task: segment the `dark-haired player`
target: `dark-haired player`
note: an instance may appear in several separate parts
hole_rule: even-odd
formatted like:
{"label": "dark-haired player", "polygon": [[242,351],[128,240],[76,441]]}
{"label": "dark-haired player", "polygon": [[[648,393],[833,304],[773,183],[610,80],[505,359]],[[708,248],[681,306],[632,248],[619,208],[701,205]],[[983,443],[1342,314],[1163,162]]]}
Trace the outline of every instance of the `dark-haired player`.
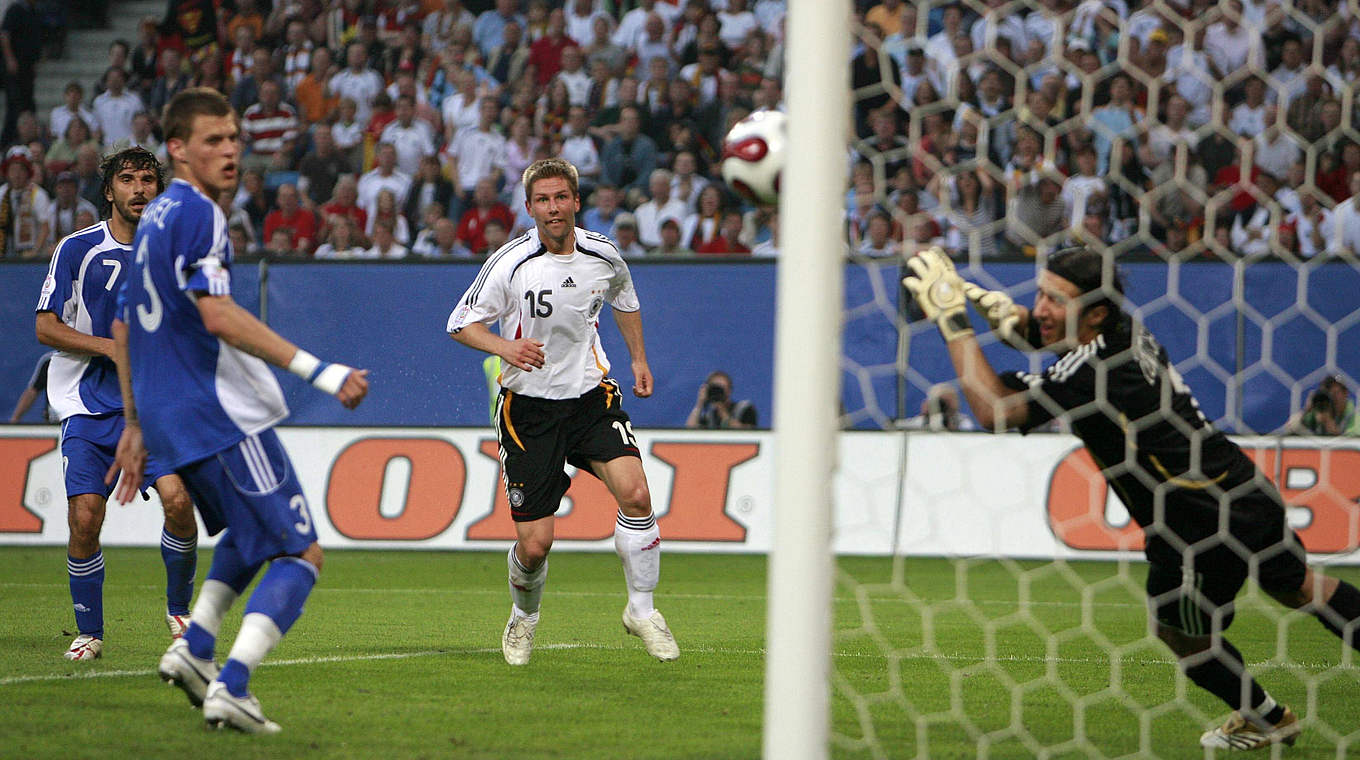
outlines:
{"label": "dark-haired player", "polygon": [[[1189,679],[1228,704],[1234,712],[1225,723],[1202,734],[1203,747],[1246,750],[1295,741],[1302,727],[1296,714],[1270,697],[1247,670],[1241,654],[1222,634],[1233,620],[1233,601],[1249,575],[1270,595],[1288,607],[1306,609],[1350,646],[1357,646],[1360,590],[1307,567],[1303,545],[1287,523],[1281,495],[1240,448],[1205,420],[1188,388],[1153,336],[1121,309],[1122,287],[1113,264],[1089,249],[1075,248],[1053,254],[1040,274],[1033,309],[1016,306],[1007,295],[965,282],[938,248],[925,251],[909,261],[913,274],[904,280],[928,318],[939,325],[972,411],[984,428],[1029,431],[1058,417],[1066,418],[1146,537],[1147,591],[1158,637],[1172,649]],[[1004,341],[1017,348],[1048,350],[1060,356],[1043,374],[995,373],[980,349],[965,310],[970,300]]]}
{"label": "dark-haired player", "polygon": [[[115,366],[112,333],[116,297],[130,269],[132,241],[145,206],[164,189],[164,170],[155,156],[142,148],[130,148],[106,157],[101,167],[104,220],[67,236],[57,243],[37,306],[36,335],[41,342],[56,349],[47,370],[48,405],[61,420],[61,442],[68,507],[68,575],[78,634],[64,655],[69,660],[91,660],[102,656],[104,634],[102,587],[105,574],[100,535],[111,486],[105,484],[105,473],[113,462],[125,419]],[[155,484],[166,513],[160,544],[167,575],[167,623],[172,637],[179,638],[187,626],[196,562],[196,529],[190,500],[181,480],[157,458],[148,463],[145,480],[130,485],[142,489]]]}

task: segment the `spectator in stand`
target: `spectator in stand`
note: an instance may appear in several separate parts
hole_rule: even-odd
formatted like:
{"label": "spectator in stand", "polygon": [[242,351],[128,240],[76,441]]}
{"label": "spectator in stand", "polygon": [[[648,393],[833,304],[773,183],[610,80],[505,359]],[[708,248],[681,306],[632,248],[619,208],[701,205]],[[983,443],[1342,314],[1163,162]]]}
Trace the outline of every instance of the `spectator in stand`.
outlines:
{"label": "spectator in stand", "polygon": [[1080,226],[1090,207],[1090,197],[1095,194],[1107,195],[1109,190],[1104,179],[1096,173],[1097,156],[1095,147],[1087,145],[1078,149],[1075,154],[1075,170],[1064,181],[1061,196],[1067,210],[1067,227],[1071,230]]}
{"label": "spectator in stand", "polygon": [[485,70],[489,76],[502,85],[509,85],[520,80],[523,76],[529,61],[531,53],[530,47],[523,42],[523,26],[519,23],[513,21],[505,24],[500,42],[486,58]]}
{"label": "spectator in stand", "polygon": [[97,207],[105,201],[103,193],[103,179],[99,170],[101,155],[97,146],[90,141],[76,148],[76,160],[73,168],[77,178],[79,195]]}
{"label": "spectator in stand", "polygon": [[729,210],[723,213],[722,223],[718,234],[697,248],[695,253],[702,254],[731,255],[750,254],[752,250],[741,242],[743,219],[741,213],[736,210]]}
{"label": "spectator in stand", "polygon": [[665,169],[656,169],[651,173],[648,185],[651,199],[637,206],[634,212],[637,222],[639,241],[645,246],[653,248],[661,244],[661,224],[666,219],[673,219],[680,223],[688,214],[688,208],[684,201],[670,197],[672,173]]}
{"label": "spectator in stand", "polygon": [[530,46],[529,63],[534,66],[537,84],[541,87],[545,86],[561,71],[564,50],[569,47],[577,47],[577,43],[566,35],[566,18],[564,12],[559,8],[551,11],[548,16],[546,33],[533,42]]}
{"label": "spectator in stand", "polygon": [[461,218],[461,205],[454,206],[455,192],[451,182],[443,176],[438,158],[434,155],[422,157],[405,205],[405,213],[408,218],[418,218],[417,211],[433,204],[440,208],[440,216],[457,217]]}
{"label": "spectator in stand", "polygon": [[[686,216],[682,223],[682,239],[688,247],[697,251],[719,234],[725,205],[722,191],[714,184],[707,184],[699,194],[697,204],[686,203],[687,208],[691,207],[696,208],[695,212]],[[676,183],[672,179],[672,195],[680,199],[686,197],[676,192]]]}
{"label": "spectator in stand", "polygon": [[243,113],[252,105],[258,102],[265,82],[272,82],[283,92],[282,82],[273,69],[272,57],[267,49],[257,47],[253,52],[250,59],[250,67],[246,76],[233,87],[231,94],[231,102],[238,113]]}
{"label": "spectator in stand", "polygon": [[1299,193],[1301,208],[1286,219],[1294,225],[1299,242],[1299,255],[1304,258],[1310,258],[1331,249],[1331,240],[1335,233],[1336,227],[1333,217],[1333,212],[1320,202],[1320,192],[1312,188],[1304,188]]}
{"label": "spectator in stand", "polygon": [[298,166],[299,179],[298,184],[299,191],[309,198],[313,204],[319,204],[329,200],[333,193],[335,185],[341,175],[353,173],[354,167],[350,164],[346,155],[337,150],[331,127],[323,123],[314,127],[311,132],[311,146],[301,159]]}
{"label": "spectator in stand", "polygon": [[82,227],[78,226],[78,220],[82,211],[89,213],[95,219],[99,218],[97,207],[78,195],[78,182],[74,172],[64,171],[56,177],[54,196],[52,200],[49,216],[49,230],[47,238],[52,247],[63,238]]}
{"label": "spectator in stand", "polygon": [[17,0],[9,4],[0,23],[0,50],[4,53],[5,72],[6,113],[3,132],[0,136],[0,145],[9,145],[15,138],[19,113],[36,110],[35,94],[36,68],[41,55],[44,36],[44,25],[36,0]]}
{"label": "spectator in stand", "polygon": [[367,66],[368,56],[363,44],[357,41],[349,44],[346,50],[347,68],[333,75],[329,82],[329,94],[352,100],[356,107],[355,120],[360,124],[367,124],[371,117],[374,98],[384,90],[383,77]]}
{"label": "spectator in stand", "polygon": [[520,11],[521,3],[517,0],[495,0],[494,8],[481,13],[477,18],[473,28],[474,41],[484,59],[489,57],[493,49],[503,41],[503,29],[508,23],[515,22],[522,30],[528,26],[528,20]]}
{"label": "spectator in stand", "polygon": [[589,197],[599,180],[601,172],[601,159],[594,139],[589,132],[589,114],[584,106],[572,106],[568,112],[568,119],[559,155],[577,168],[579,175],[579,186],[582,197]]}
{"label": "spectator in stand", "polygon": [[259,252],[259,246],[255,243],[246,227],[240,224],[228,224],[228,237],[232,247],[234,257],[256,256]]}
{"label": "spectator in stand", "polygon": [[391,190],[399,206],[404,205],[412,183],[412,178],[397,168],[397,153],[395,147],[389,143],[380,143],[375,150],[376,167],[363,175],[358,181],[358,205],[366,210],[371,216],[377,200],[378,193],[383,189]]}
{"label": "spectator in stand", "polygon": [[358,204],[357,181],[353,175],[342,175],[336,184],[333,198],[322,207],[323,218],[329,220],[338,216],[349,219],[354,230],[361,231],[367,227],[368,212]]}
{"label": "spectator in stand", "polygon": [[297,86],[311,70],[311,56],[315,47],[307,35],[306,24],[301,18],[294,18],[287,22],[285,34],[285,43],[274,52],[277,59],[274,68],[282,74],[286,91],[290,98],[295,97]]}
{"label": "spectator in stand", "polygon": [[892,226],[892,219],[885,211],[877,211],[869,215],[866,232],[856,252],[860,256],[875,258],[895,257],[901,254],[900,244],[891,238]]}
{"label": "spectator in stand", "polygon": [[480,180],[488,178],[499,188],[501,177],[502,163],[506,148],[506,140],[497,130],[499,107],[493,97],[481,99],[479,106],[479,120],[476,129],[462,130],[445,150],[446,154],[457,161],[456,189],[465,205],[469,202]]}
{"label": "spectator in stand", "polygon": [[513,116],[510,125],[509,135],[506,141],[503,162],[503,169],[507,177],[520,177],[525,169],[535,160],[535,155],[543,141],[532,133],[532,120],[528,114],[521,113]]}
{"label": "spectator in stand", "polygon": [[509,240],[509,231],[500,220],[493,218],[487,222],[483,232],[487,247],[485,251],[477,255],[484,257],[489,256],[502,248]]}
{"label": "spectator in stand", "polygon": [[412,248],[412,253],[423,258],[440,259],[464,259],[473,257],[473,252],[459,242],[457,238],[457,228],[451,220],[442,216],[430,227],[422,231],[418,236]]}
{"label": "spectator in stand", "polygon": [[692,256],[696,252],[682,243],[682,231],[679,222],[672,218],[666,218],[661,224],[659,234],[660,243],[647,252],[648,257],[667,256]]}
{"label": "spectator in stand", "polygon": [[421,70],[426,57],[426,51],[421,47],[419,26],[417,22],[413,20],[407,22],[403,27],[397,44],[391,47],[386,51],[384,65],[382,71],[389,80],[395,78],[398,71],[408,71],[412,73]]}
{"label": "spectator in stand", "polygon": [[303,256],[310,256],[318,238],[318,223],[314,213],[301,205],[298,189],[293,184],[282,184],[276,192],[275,207],[265,218],[264,227],[265,240],[272,240],[275,231],[280,228],[292,230],[291,245],[291,252]]}
{"label": "spectator in stand", "polygon": [[578,46],[572,44],[564,49],[561,56],[561,67],[555,78],[555,82],[561,82],[567,88],[568,102],[574,106],[586,106],[589,102],[593,84],[591,75],[586,71],[584,54]]}
{"label": "spectator in stand", "polygon": [[156,137],[153,131],[151,115],[146,112],[141,112],[133,116],[131,133],[127,138],[115,142],[110,148],[110,153],[116,153],[131,147],[140,147],[159,156],[164,156],[163,144]]}
{"label": "spectator in stand", "polygon": [[82,148],[88,146],[97,153],[100,145],[93,137],[83,118],[76,117],[68,120],[62,138],[55,143],[47,153],[47,169],[49,173],[55,174],[70,168],[75,162]]}
{"label": "spectator in stand", "polygon": [[51,206],[49,196],[43,188],[32,182],[33,170],[26,151],[22,149],[12,150],[0,166],[6,181],[0,188],[0,259],[22,259],[39,257],[47,253]]}
{"label": "spectator in stand", "polygon": [[[647,34],[646,27],[650,18],[654,15],[658,17],[664,29],[677,19],[683,9],[668,2],[659,3],[655,0],[639,0],[637,6],[623,14],[613,37],[613,42],[626,50],[637,52]],[[646,63],[640,60],[638,65],[642,66]]]}
{"label": "spectator in stand", "polygon": [[105,71],[104,83],[106,90],[94,99],[93,106],[97,121],[102,130],[103,144],[106,148],[110,147],[116,142],[130,136],[132,131],[132,116],[145,110],[145,106],[139,95],[125,89],[127,75],[122,68],[111,67]]}
{"label": "spectator in stand", "polygon": [[226,27],[227,37],[234,39],[237,30],[248,27],[256,39],[262,38],[264,34],[265,17],[256,9],[255,0],[235,0],[235,12],[228,21]]}
{"label": "spectator in stand", "polygon": [[160,114],[164,107],[173,96],[182,90],[192,86],[192,78],[183,63],[179,49],[172,47],[168,47],[161,53],[162,73],[148,81],[149,86],[147,100],[147,104],[152,114]]}
{"label": "spectator in stand", "polygon": [[266,217],[273,207],[270,197],[265,185],[263,172],[258,169],[247,169],[241,175],[240,185],[232,201],[232,205],[244,211],[248,216],[252,230],[262,231]]}
{"label": "spectator in stand", "polygon": [[656,142],[640,131],[642,123],[641,110],[637,105],[627,104],[620,108],[618,131],[614,138],[606,145],[601,157],[602,166],[601,177],[603,181],[626,190],[645,187],[658,162]]}
{"label": "spectator in stand", "polygon": [[476,76],[472,71],[459,67],[457,63],[450,61],[445,64],[444,70],[454,86],[454,91],[442,98],[440,106],[444,128],[444,142],[451,143],[464,129],[475,129],[479,120],[481,94],[478,90]]}
{"label": "spectator in stand", "polygon": [[401,172],[411,176],[417,174],[422,159],[436,155],[433,131],[427,121],[415,119],[415,99],[409,95],[400,95],[395,102],[396,119],[384,128],[380,142],[394,145],[397,155],[397,167]]}
{"label": "spectator in stand", "polygon": [[50,134],[55,138],[60,139],[66,135],[67,127],[72,120],[76,118],[83,120],[88,132],[93,135],[99,132],[97,118],[92,110],[83,104],[84,91],[79,82],[73,80],[66,85],[63,92],[64,103],[53,108],[50,114],[48,125]]}
{"label": "spectator in stand", "polygon": [[241,117],[241,136],[247,152],[242,162],[248,167],[267,168],[278,153],[284,149],[285,135],[297,132],[299,125],[296,113],[292,106],[282,101],[282,86],[275,79],[266,79],[261,82],[258,102],[246,109]]}
{"label": "spectator in stand", "polygon": [[612,19],[604,13],[596,16],[592,24],[592,38],[582,45],[589,67],[593,67],[598,62],[603,62],[611,72],[623,72],[629,59],[628,51],[613,42],[612,38],[614,27]]}
{"label": "spectator in stand", "polygon": [[1284,130],[1279,108],[1274,104],[1268,104],[1265,109],[1265,129],[1253,135],[1254,149],[1253,155],[1255,163],[1263,169],[1279,177],[1287,176],[1291,168],[1302,156],[1302,152],[1293,135]]}
{"label": "spectator in stand", "polygon": [[1060,193],[1065,178],[1055,170],[1046,168],[1034,172],[1035,176],[1015,193],[1014,201],[1009,203],[1006,217],[1005,238],[1017,249],[1026,255],[1035,256],[1040,247],[1052,247],[1055,236],[1066,228],[1067,212]]}
{"label": "spectator in stand", "polygon": [[364,231],[369,237],[374,238],[377,227],[384,222],[390,223],[393,235],[396,241],[404,246],[410,243],[412,236],[409,222],[401,211],[394,193],[389,189],[384,188],[379,191],[374,205],[369,211],[368,223]]}
{"label": "spectator in stand", "polygon": [[337,111],[340,97],[330,93],[329,83],[331,78],[332,58],[328,48],[321,47],[313,50],[309,58],[310,70],[295,86],[294,97],[299,109],[299,116],[305,123],[314,124],[329,120]]}
{"label": "spectator in stand", "polygon": [[422,22],[422,45],[429,53],[437,55],[450,43],[455,29],[460,26],[473,27],[477,17],[465,8],[461,0],[442,0],[438,9],[427,13]]}
{"label": "spectator in stand", "polygon": [[364,125],[357,121],[357,107],[354,101],[346,96],[337,101],[337,117],[331,128],[337,150],[345,154],[350,165],[357,168],[363,165],[364,157]]}
{"label": "spectator in stand", "polygon": [[618,189],[611,185],[605,184],[597,187],[591,195],[587,196],[589,206],[581,216],[581,227],[603,235],[611,235],[617,219],[622,212],[619,206],[620,200]]}
{"label": "spectator in stand", "polygon": [[617,215],[611,236],[615,241],[620,254],[625,258],[641,258],[646,255],[646,251],[638,241],[637,232],[637,223],[633,214],[625,212]]}
{"label": "spectator in stand", "polygon": [[1310,395],[1307,408],[1288,424],[1290,432],[1301,435],[1336,436],[1360,436],[1360,419],[1347,387],[1338,376],[1329,376],[1323,380],[1318,389]]}
{"label": "spectator in stand", "polygon": [[1333,255],[1348,255],[1353,257],[1360,254],[1360,170],[1355,170],[1349,174],[1349,188],[1352,195],[1333,209],[1334,231],[1331,238],[1331,244],[1327,252]]}
{"label": "spectator in stand", "polygon": [[509,208],[498,200],[495,178],[488,176],[481,179],[476,182],[471,205],[463,214],[458,225],[457,238],[472,251],[483,252],[487,250],[487,242],[484,231],[488,222],[493,219],[497,220],[507,232],[513,227],[513,216]]}
{"label": "spectator in stand", "polygon": [[394,231],[395,225],[391,219],[383,219],[375,224],[372,239],[373,245],[362,254],[362,258],[373,259],[398,259],[405,258],[409,255],[410,251],[396,240]]}
{"label": "spectator in stand", "polygon": [[254,31],[248,25],[238,28],[230,37],[233,42],[233,48],[226,56],[225,71],[227,79],[232,87],[238,86],[250,73],[253,55],[256,49],[256,37]]}

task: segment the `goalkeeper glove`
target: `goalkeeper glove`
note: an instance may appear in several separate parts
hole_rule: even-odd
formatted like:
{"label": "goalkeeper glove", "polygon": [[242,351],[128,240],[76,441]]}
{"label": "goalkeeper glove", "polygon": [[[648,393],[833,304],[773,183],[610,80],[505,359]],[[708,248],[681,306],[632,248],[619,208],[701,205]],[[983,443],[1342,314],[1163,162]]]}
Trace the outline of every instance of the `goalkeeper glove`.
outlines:
{"label": "goalkeeper glove", "polygon": [[971,282],[965,281],[963,287],[966,297],[1000,337],[1012,346],[1021,347],[1025,345],[1025,339],[1016,332],[1022,312],[1005,292],[988,290]]}
{"label": "goalkeeper glove", "polygon": [[940,248],[932,248],[921,252],[907,260],[913,274],[904,278],[903,284],[911,292],[922,309],[926,318],[936,323],[947,342],[961,337],[973,335],[973,330],[966,312],[966,299],[963,288],[964,282],[955,271],[953,264]]}

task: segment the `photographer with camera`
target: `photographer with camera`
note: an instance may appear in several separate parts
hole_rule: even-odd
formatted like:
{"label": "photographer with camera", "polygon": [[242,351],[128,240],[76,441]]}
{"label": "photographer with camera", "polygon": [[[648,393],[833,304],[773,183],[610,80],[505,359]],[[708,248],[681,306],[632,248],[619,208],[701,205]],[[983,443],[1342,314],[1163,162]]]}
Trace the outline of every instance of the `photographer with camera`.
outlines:
{"label": "photographer with camera", "polygon": [[1337,376],[1330,376],[1323,380],[1319,387],[1310,397],[1306,410],[1296,418],[1291,428],[1294,433],[1302,435],[1335,436],[1339,435],[1360,436],[1360,422],[1357,418],[1355,406],[1350,397],[1346,386]]}
{"label": "photographer with camera", "polygon": [[686,421],[685,427],[695,429],[747,429],[756,427],[758,423],[756,407],[748,400],[733,401],[731,377],[725,372],[719,370],[710,373],[699,389],[697,400]]}

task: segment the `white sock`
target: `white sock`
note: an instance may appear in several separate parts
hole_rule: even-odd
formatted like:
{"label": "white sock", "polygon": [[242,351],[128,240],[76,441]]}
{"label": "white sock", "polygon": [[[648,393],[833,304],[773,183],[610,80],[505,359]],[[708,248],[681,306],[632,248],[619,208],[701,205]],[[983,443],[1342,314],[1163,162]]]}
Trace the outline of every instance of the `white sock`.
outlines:
{"label": "white sock", "polygon": [[265,657],[279,642],[283,635],[275,623],[268,615],[261,613],[249,613],[244,616],[242,625],[228,656],[230,660],[236,660],[252,672],[262,662]]}
{"label": "white sock", "polygon": [[516,616],[532,617],[536,620],[543,590],[547,578],[548,564],[546,559],[541,566],[533,571],[527,570],[517,558],[514,545],[509,550],[507,557],[509,587]]}
{"label": "white sock", "polygon": [[646,619],[654,612],[653,593],[659,581],[660,565],[660,536],[654,513],[641,518],[626,517],[620,510],[617,517],[614,539],[616,551],[622,562],[628,594],[628,604],[630,613],[633,617]]}
{"label": "white sock", "polygon": [[216,638],[225,615],[239,595],[228,584],[212,579],[208,579],[203,582],[191,613],[191,621],[196,623]]}

